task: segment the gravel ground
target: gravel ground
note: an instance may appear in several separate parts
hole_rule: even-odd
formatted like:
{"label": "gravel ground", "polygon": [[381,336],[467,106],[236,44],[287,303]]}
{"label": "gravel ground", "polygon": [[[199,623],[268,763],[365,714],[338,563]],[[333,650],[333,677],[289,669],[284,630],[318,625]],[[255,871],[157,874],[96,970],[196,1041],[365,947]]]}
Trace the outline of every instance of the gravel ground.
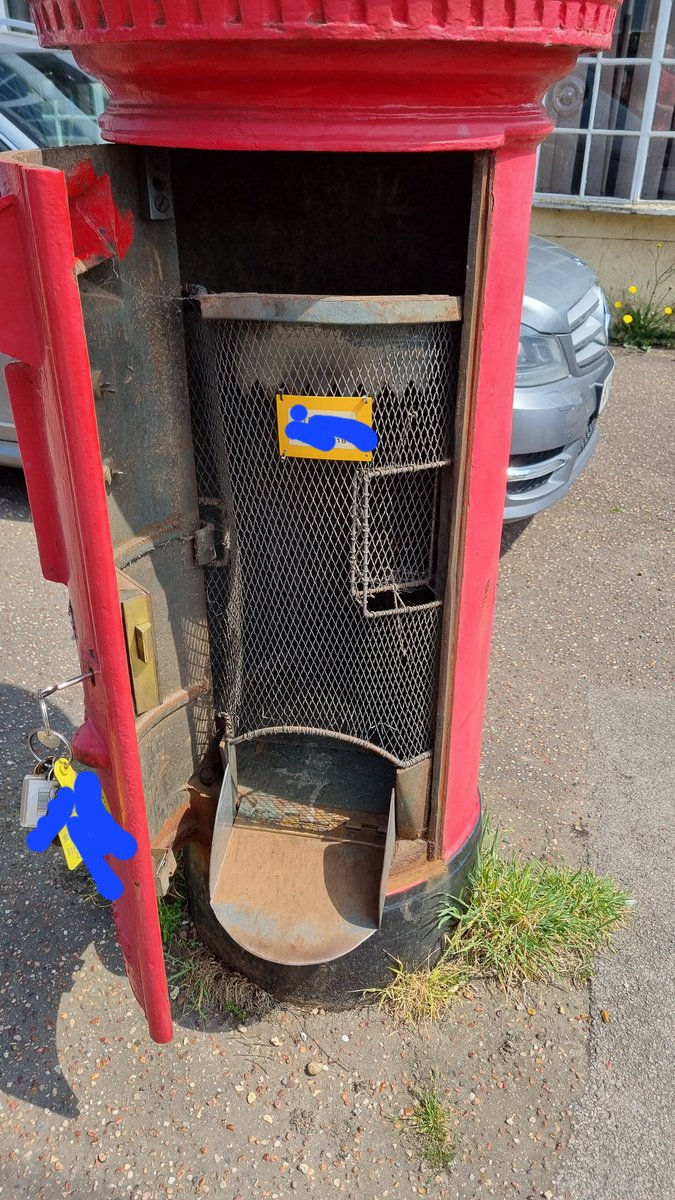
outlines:
{"label": "gravel ground", "polygon": [[[622,938],[622,950],[591,991],[552,988],[510,999],[486,989],[441,1026],[426,1031],[396,1030],[384,1014],[365,1008],[337,1015],[278,1007],[265,1020],[238,1027],[230,1017],[202,1026],[177,1010],[175,1042],[166,1048],[151,1044],[123,973],[109,908],[97,906],[85,873],[68,873],[55,852],[31,856],[17,827],[19,783],[28,765],[23,737],[37,720],[32,690],[78,670],[62,590],[41,580],[21,476],[0,472],[0,605],[5,681],[0,687],[4,853],[0,867],[3,971],[0,988],[4,1102],[0,1116],[0,1194],[21,1200],[120,1195],[140,1200],[217,1194],[232,1199],[334,1194],[375,1200],[394,1195],[550,1197],[569,1189],[573,1200],[623,1200],[617,1140],[601,1140],[603,1124],[630,1142],[636,1121],[654,1143],[649,1194],[668,1196],[667,1123],[632,1109],[647,1102],[653,1114],[671,1107],[665,1068],[637,1082],[640,1060],[626,1048],[673,1035],[661,1003],[644,1011],[634,995],[649,967],[650,942],[661,908],[653,891],[666,886],[665,859],[652,874],[650,855],[673,853],[657,829],[672,823],[664,784],[652,835],[635,838],[635,859],[625,850],[636,834],[629,796],[646,805],[650,790],[627,791],[617,762],[624,730],[636,756],[643,726],[650,734],[648,761],[664,772],[668,725],[654,718],[672,674],[673,616],[667,600],[675,538],[672,501],[673,425],[670,410],[673,354],[621,354],[615,389],[603,419],[604,440],[591,466],[565,503],[505,536],[482,781],[485,802],[518,849],[575,859],[591,856],[598,869],[613,869],[645,897],[644,915]],[[446,1097],[461,1144],[450,1172],[434,1175],[420,1157],[406,1115],[412,1085],[431,1081]],[[68,732],[79,719],[78,691],[60,695],[53,724]],[[608,1087],[601,1066],[608,1036],[622,1087]],[[673,963],[653,940],[664,989],[675,984]],[[637,714],[615,696],[648,691],[650,705]],[[611,1009],[614,1023],[598,1030],[598,1006]],[[623,962],[634,989],[621,988]],[[657,982],[649,975],[647,995],[654,1001]],[[310,1077],[309,1061],[327,1067]]]}

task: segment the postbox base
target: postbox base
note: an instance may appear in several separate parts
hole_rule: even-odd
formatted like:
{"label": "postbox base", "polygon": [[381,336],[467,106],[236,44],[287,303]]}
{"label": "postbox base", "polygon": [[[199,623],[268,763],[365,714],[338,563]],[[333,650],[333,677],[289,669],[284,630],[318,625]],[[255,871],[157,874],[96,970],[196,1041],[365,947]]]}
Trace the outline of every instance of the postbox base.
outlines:
{"label": "postbox base", "polygon": [[190,911],[199,937],[226,966],[246,976],[278,999],[305,1005],[313,1004],[335,1009],[346,1008],[361,1001],[364,990],[385,986],[391,980],[392,959],[399,959],[409,968],[418,967],[438,954],[442,942],[438,924],[438,903],[441,898],[461,894],[475,860],[481,831],[480,818],[465,843],[442,869],[423,882],[387,897],[380,929],[351,952],[329,962],[307,966],[289,966],[264,960],[244,950],[222,928],[211,907],[209,888],[209,848],[192,843],[184,850],[184,864]]}

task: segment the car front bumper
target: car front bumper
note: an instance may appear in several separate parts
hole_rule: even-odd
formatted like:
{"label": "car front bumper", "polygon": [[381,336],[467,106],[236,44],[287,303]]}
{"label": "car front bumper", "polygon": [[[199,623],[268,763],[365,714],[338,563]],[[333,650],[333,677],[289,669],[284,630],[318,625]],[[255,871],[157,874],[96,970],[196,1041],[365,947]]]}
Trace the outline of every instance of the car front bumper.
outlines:
{"label": "car front bumper", "polygon": [[598,418],[606,400],[614,368],[613,356],[607,351],[593,370],[581,376],[569,376],[564,380],[544,388],[516,388],[511,453],[507,479],[505,521],[521,520],[536,514],[564,497],[577,477],[591,458],[599,442]]}
{"label": "car front bumper", "polygon": [[21,467],[21,456],[18,443],[12,440],[0,440],[0,466]]}

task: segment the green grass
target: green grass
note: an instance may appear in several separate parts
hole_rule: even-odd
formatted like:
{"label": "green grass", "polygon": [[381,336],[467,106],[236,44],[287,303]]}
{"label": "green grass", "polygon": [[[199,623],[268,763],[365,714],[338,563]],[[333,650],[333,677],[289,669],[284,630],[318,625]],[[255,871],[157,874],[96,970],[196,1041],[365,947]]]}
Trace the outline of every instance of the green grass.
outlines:
{"label": "green grass", "polygon": [[178,939],[167,954],[168,972],[168,981],[171,988],[179,987],[184,1012],[193,1012],[203,1021],[217,1014],[230,1014],[242,1022],[253,1016],[263,1016],[272,1006],[271,998],[255,984],[234,972],[230,972],[202,943],[193,938]]}
{"label": "green grass", "polygon": [[594,954],[609,947],[614,932],[625,922],[630,897],[613,879],[601,876],[588,867],[574,868],[538,860],[524,861],[512,854],[504,856],[499,851],[500,835],[487,829],[469,885],[467,901],[449,900],[441,907],[440,927],[454,924],[444,956],[457,957],[476,974],[495,979],[507,988],[518,983],[556,980],[564,977],[587,978],[592,974]]}
{"label": "green grass", "polygon": [[403,1119],[409,1121],[419,1150],[431,1168],[436,1171],[448,1169],[458,1153],[458,1143],[450,1129],[450,1114],[438,1094],[434,1086],[429,1087],[419,1087],[414,1090],[414,1107],[405,1113]]}
{"label": "green grass", "polygon": [[480,978],[495,980],[506,989],[530,982],[549,982],[564,978],[587,979],[592,975],[594,955],[610,946],[614,932],[625,923],[631,898],[613,879],[601,876],[588,867],[574,868],[538,860],[525,861],[512,854],[504,855],[499,851],[500,835],[486,827],[475,868],[469,877],[466,900],[448,899],[441,907],[439,925],[449,930],[444,950],[436,966],[408,972],[399,961],[394,963],[390,985],[378,992],[380,1003],[401,1020],[417,1022],[436,1019]]}
{"label": "green grass", "polygon": [[369,989],[367,993],[378,996],[382,1007],[386,1007],[398,1021],[417,1024],[438,1019],[454,1001],[466,994],[474,974],[470,967],[461,960],[444,954],[434,966],[426,965],[415,971],[408,970],[400,960],[395,959],[392,966],[392,980],[385,989]]}
{"label": "green grass", "polygon": [[165,946],[175,938],[184,921],[186,914],[186,905],[184,896],[175,892],[169,892],[167,896],[159,899],[158,906],[160,926],[162,941]]}

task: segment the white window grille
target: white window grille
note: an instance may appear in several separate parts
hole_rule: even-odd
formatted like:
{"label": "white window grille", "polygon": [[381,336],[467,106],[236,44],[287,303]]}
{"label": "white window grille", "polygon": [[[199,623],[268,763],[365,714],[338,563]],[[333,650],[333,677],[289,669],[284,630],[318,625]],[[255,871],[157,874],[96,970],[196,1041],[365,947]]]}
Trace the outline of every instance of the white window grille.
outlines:
{"label": "white window grille", "polygon": [[28,0],[0,0],[0,18],[8,18],[12,19],[16,22],[24,22],[28,25],[30,29],[34,28],[32,21]]}
{"label": "white window grille", "polygon": [[580,58],[575,72],[549,90],[545,103],[557,129],[540,149],[536,199],[538,203],[583,203],[583,207],[646,208],[661,211],[675,211],[675,0],[626,0],[619,12],[611,50]]}

